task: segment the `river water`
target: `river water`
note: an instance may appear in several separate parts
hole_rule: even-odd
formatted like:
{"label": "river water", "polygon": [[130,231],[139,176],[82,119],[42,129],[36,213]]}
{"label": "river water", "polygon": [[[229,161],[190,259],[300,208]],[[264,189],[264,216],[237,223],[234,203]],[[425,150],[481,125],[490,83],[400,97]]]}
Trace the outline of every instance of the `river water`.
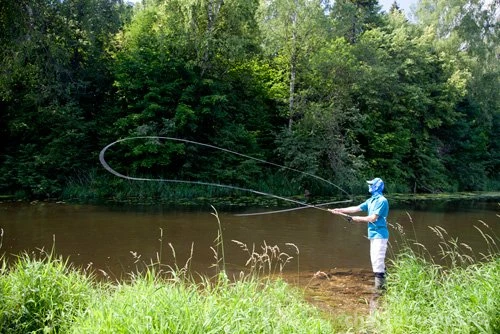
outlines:
{"label": "river water", "polygon": [[[210,266],[216,262],[212,248],[217,249],[218,221],[211,208],[192,210],[177,210],[160,206],[101,206],[46,203],[29,204],[21,203],[2,203],[0,207],[0,225],[3,234],[0,251],[9,260],[22,253],[55,248],[55,253],[69,259],[72,264],[83,267],[89,266],[114,278],[120,278],[160,256],[163,264],[181,267],[190,259],[190,271],[209,275],[214,272]],[[369,243],[366,237],[366,224],[350,224],[341,218],[324,211],[309,208],[301,210],[258,216],[235,216],[249,211],[217,212],[221,223],[226,269],[238,271],[244,268],[250,255],[241,248],[243,244],[261,254],[263,245],[277,246],[276,251],[293,257],[283,270],[304,272],[340,268],[370,269]],[[404,242],[419,242],[439,263],[440,259],[440,238],[431,227],[439,226],[445,230],[444,235],[445,239],[453,238],[470,247],[476,256],[492,251],[483,234],[493,237],[498,246],[493,250],[498,252],[500,231],[499,204],[495,201],[421,202],[417,204],[392,204],[388,221],[392,224],[388,257],[393,258],[400,250]],[[221,259],[222,251],[220,247],[217,253]],[[472,253],[463,246],[464,253]]]}

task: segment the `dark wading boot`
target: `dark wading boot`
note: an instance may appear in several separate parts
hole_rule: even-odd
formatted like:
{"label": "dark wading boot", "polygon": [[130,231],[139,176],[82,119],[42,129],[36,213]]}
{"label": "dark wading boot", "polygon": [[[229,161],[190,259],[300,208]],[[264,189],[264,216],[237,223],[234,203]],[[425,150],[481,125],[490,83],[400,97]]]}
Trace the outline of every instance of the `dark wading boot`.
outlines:
{"label": "dark wading boot", "polygon": [[374,285],[376,292],[380,293],[386,290],[385,282],[385,273],[375,273],[375,281]]}
{"label": "dark wading boot", "polygon": [[369,307],[370,305],[370,314],[372,314],[377,311],[378,307],[378,298],[384,293],[385,289],[385,273],[373,273],[375,274],[374,287],[374,292],[370,300]]}

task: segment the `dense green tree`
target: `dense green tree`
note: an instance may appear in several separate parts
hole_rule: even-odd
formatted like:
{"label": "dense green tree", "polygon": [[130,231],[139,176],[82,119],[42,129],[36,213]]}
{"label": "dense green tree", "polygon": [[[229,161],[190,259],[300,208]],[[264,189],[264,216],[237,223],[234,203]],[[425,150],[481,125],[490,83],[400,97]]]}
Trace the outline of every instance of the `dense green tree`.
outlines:
{"label": "dense green tree", "polygon": [[336,0],[330,10],[330,16],[334,23],[333,28],[334,35],[337,37],[344,37],[351,43],[355,43],[363,32],[374,28],[381,25],[382,23],[380,12],[381,8],[377,0]]}
{"label": "dense green tree", "polygon": [[357,53],[363,68],[362,84],[356,88],[356,99],[360,104],[361,111],[366,115],[360,135],[360,141],[366,149],[366,157],[374,172],[383,175],[394,183],[406,184],[416,191],[430,191],[449,190],[450,181],[440,149],[442,143],[439,134],[443,129],[454,123],[457,116],[455,105],[465,93],[464,86],[467,74],[458,70],[434,51],[431,34],[427,34],[407,22],[400,13],[392,13],[389,24],[385,30],[375,29],[365,33],[360,40],[357,47]]}
{"label": "dense green tree", "polygon": [[[116,65],[115,69],[118,103],[115,126],[116,136],[167,136],[197,141],[248,154],[259,154],[258,143],[263,132],[269,132],[273,122],[266,100],[266,93],[254,79],[253,66],[250,60],[258,49],[255,38],[253,13],[256,9],[255,3],[235,0],[222,2],[212,1],[176,1],[147,5],[136,13],[131,23],[117,41]],[[259,169],[253,163],[220,151],[208,150],[204,147],[169,141],[165,143],[135,142],[125,150],[123,162],[133,173],[150,173],[164,177],[242,184],[247,184]]]}
{"label": "dense green tree", "polygon": [[[351,90],[355,83],[359,70],[353,52],[353,47],[343,37],[332,41],[316,52],[311,58],[311,69],[305,79],[308,84],[307,104],[304,109],[302,118],[295,122],[292,131],[284,131],[278,138],[280,143],[278,151],[287,165],[330,180],[344,188],[353,190],[351,186],[356,185],[363,170],[366,166],[362,150],[355,135],[359,131],[358,127],[362,116],[352,98]],[[337,194],[339,189],[325,188],[325,183],[316,185],[308,178],[302,178],[301,182],[313,192],[324,192],[328,194]]]}
{"label": "dense green tree", "polygon": [[[457,106],[457,124],[453,127],[455,131],[448,131],[440,138],[443,142],[448,141],[452,138],[461,138],[450,152],[454,152],[450,159],[449,168],[450,172],[458,182],[460,188],[473,189],[484,189],[487,179],[498,179],[500,168],[498,151],[499,143],[497,132],[499,126],[500,90],[500,65],[498,58],[500,47],[500,37],[498,15],[499,5],[498,1],[463,0],[445,1],[432,1],[422,0],[417,9],[417,15],[420,25],[424,26],[434,34],[433,45],[461,71],[469,74],[466,83],[467,94]],[[470,168],[468,173],[458,161],[470,161]]]}
{"label": "dense green tree", "polygon": [[0,41],[1,62],[0,87],[2,114],[2,134],[8,138],[8,144],[2,148],[2,187],[11,191],[20,191],[32,196],[44,197],[58,194],[65,178],[81,168],[86,168],[85,162],[92,158],[90,152],[92,125],[88,122],[99,110],[108,90],[110,80],[106,67],[105,49],[111,36],[120,26],[119,12],[114,1],[86,0],[48,1],[31,0],[16,2],[2,2],[0,18],[2,29]]}
{"label": "dense green tree", "polygon": [[402,10],[397,2],[398,1],[394,1],[391,5],[390,10],[389,8],[389,13],[392,13],[396,11],[402,13]]}
{"label": "dense green tree", "polygon": [[310,69],[310,63],[309,58],[325,43],[328,30],[328,23],[325,16],[325,8],[322,1],[316,0],[296,0],[292,1],[282,0],[261,1],[259,15],[259,25],[261,30],[264,47],[264,53],[279,69],[280,81],[285,84],[280,87],[289,91],[282,91],[283,103],[287,107],[282,111],[289,119],[288,129],[291,129],[294,120],[301,117],[306,109],[308,83],[303,78]]}
{"label": "dense green tree", "polygon": [[[347,92],[353,74],[349,46],[340,39],[332,42],[331,37],[332,25],[327,16],[330,6],[321,1],[262,1],[260,11],[260,25],[262,30],[264,43],[264,52],[272,67],[277,69],[272,84],[277,102],[281,102],[282,114],[288,117],[288,127],[277,136],[278,155],[287,166],[329,179],[347,186],[359,169],[359,149],[350,134],[350,127],[345,127],[347,117],[354,118],[353,107]],[[325,188],[326,183],[316,181],[305,175],[294,175],[301,187],[313,192],[329,194],[337,193],[338,189]]]}
{"label": "dense green tree", "polygon": [[[354,191],[359,179],[379,174],[399,191],[483,190],[498,187],[500,171],[499,102],[500,83],[498,2],[475,0],[419,0],[414,21],[408,21],[396,6],[388,13],[381,13],[377,1],[273,0],[144,0],[132,6],[117,0],[25,0],[0,2],[0,134],[6,143],[0,149],[0,191],[32,197],[58,196],[68,178],[98,166],[97,154],[104,144],[129,136],[167,136],[197,141],[248,154],[321,176]],[[273,173],[252,160],[192,144],[160,140],[133,140],[113,147],[108,156],[114,167],[127,174],[198,180],[252,187]],[[299,188],[332,194],[324,182],[313,182],[304,175],[293,174]]]}

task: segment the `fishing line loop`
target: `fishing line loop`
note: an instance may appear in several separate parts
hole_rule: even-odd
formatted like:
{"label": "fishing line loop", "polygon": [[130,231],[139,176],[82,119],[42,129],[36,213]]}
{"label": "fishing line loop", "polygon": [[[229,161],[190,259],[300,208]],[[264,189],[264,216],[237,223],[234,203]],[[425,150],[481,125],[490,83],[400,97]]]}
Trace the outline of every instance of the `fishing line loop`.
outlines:
{"label": "fishing line loop", "polygon": [[327,183],[337,188],[350,197],[348,193],[338,186],[327,180],[315,175],[292,168],[284,166],[247,155],[227,149],[208,144],[180,138],[161,136],[139,136],[135,137],[129,137],[117,140],[105,146],[99,153],[99,160],[101,164],[107,171],[116,176],[124,179],[136,181],[163,182],[186,184],[194,184],[206,186],[211,186],[253,193],[258,195],[267,196],[301,205],[301,207],[270,212],[246,214],[240,214],[237,216],[246,216],[264,214],[269,214],[308,208],[312,208],[324,211],[329,211],[321,206],[339,203],[353,202],[348,200],[313,205],[296,200],[252,189],[229,185],[199,181],[192,181],[173,179],[168,179],[158,178],[156,179],[130,176],[122,174],[113,169],[105,160],[105,152],[111,147],[118,143],[131,140],[144,139],[158,139],[175,141],[193,144],[207,147],[219,150],[257,161],[263,163],[297,172],[317,179]]}

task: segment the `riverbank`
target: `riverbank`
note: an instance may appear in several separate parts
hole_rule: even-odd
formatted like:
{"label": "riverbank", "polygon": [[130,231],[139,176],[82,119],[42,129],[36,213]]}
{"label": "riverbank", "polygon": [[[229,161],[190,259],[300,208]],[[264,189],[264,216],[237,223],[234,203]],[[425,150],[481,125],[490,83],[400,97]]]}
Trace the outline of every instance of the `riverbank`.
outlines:
{"label": "riverbank", "polygon": [[[59,199],[50,199],[28,201],[24,199],[18,199],[11,195],[0,195],[0,203],[17,202],[29,202],[34,204],[42,202],[77,204],[140,205],[162,205],[174,207],[181,207],[188,208],[212,205],[222,209],[236,209],[244,207],[264,207],[269,208],[298,206],[297,202],[289,202],[275,198],[268,198],[256,195],[252,196],[245,195],[237,196],[226,196],[219,194],[211,194],[209,193],[204,196],[178,196],[174,198],[166,198],[156,197],[146,198],[142,196],[125,196],[121,195],[113,197],[66,197]],[[445,202],[449,201],[466,200],[500,201],[500,192],[496,191],[486,191],[484,192],[467,192],[445,193],[423,194],[408,194],[398,193],[385,195],[393,204],[438,201]],[[315,205],[340,200],[340,198],[324,197],[312,197],[306,198],[302,196],[293,196],[289,198],[294,201]],[[354,202],[364,200],[366,196],[354,196],[350,199]]]}
{"label": "riverbank", "polygon": [[466,192],[446,193],[424,194],[389,194],[385,196],[395,201],[409,202],[407,201],[438,201],[461,200],[481,200],[496,201],[500,201],[500,192],[494,191],[487,192]]}
{"label": "riverbank", "polygon": [[500,293],[496,287],[500,284],[500,258],[493,256],[486,261],[447,269],[439,268],[410,252],[406,253],[395,262],[388,280],[388,290],[381,298],[373,294],[370,273],[362,270],[336,269],[323,273],[309,273],[272,278],[257,278],[250,275],[232,281],[221,272],[216,277],[193,280],[183,268],[174,269],[154,265],[144,274],[134,274],[125,282],[97,282],[91,272],[76,270],[63,259],[43,252],[38,256],[24,254],[12,267],[0,266],[0,291],[4,299],[0,307],[0,332],[19,333],[38,331],[65,333],[167,332],[172,333],[219,333],[223,332],[256,333],[274,332],[279,333],[403,333],[468,332],[496,333],[500,328],[498,313],[500,302]]}
{"label": "riverbank", "polygon": [[302,290],[307,301],[327,314],[333,316],[365,317],[369,315],[375,304],[379,296],[373,289],[373,273],[366,269],[346,268],[333,268],[327,271],[309,272],[302,272],[298,274],[282,274],[283,279],[293,286],[295,286]]}

